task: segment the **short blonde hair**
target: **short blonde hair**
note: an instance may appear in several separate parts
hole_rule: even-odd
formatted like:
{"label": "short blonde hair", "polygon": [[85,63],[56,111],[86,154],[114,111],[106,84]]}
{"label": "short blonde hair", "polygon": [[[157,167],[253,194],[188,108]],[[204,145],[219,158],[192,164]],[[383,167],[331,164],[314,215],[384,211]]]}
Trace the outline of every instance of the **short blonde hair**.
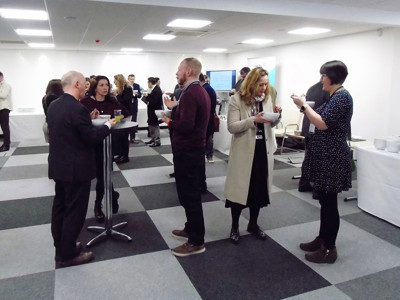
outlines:
{"label": "short blonde hair", "polygon": [[202,70],[202,66],[201,62],[198,59],[191,57],[190,58],[186,58],[181,62],[185,62],[187,66],[188,67],[192,70],[193,74],[193,76],[198,78]]}
{"label": "short blonde hair", "polygon": [[[268,76],[268,71],[260,67],[256,67],[249,72],[243,82],[241,88],[239,92],[240,97],[241,95],[241,100],[246,102],[247,105],[251,105],[255,102],[254,98],[255,94],[255,92],[262,77],[267,76]],[[265,94],[266,92],[266,98],[268,98],[269,92],[269,81],[268,84]]]}

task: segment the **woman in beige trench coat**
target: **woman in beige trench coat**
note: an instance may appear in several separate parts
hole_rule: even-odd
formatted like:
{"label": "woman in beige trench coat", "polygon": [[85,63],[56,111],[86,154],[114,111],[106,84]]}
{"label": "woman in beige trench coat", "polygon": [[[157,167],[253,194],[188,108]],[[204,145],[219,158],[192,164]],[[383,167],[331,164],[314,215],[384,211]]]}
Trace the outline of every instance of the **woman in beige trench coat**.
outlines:
{"label": "woman in beige trench coat", "polygon": [[239,230],[239,218],[243,208],[250,207],[250,220],[246,231],[265,241],[266,235],[257,224],[260,208],[268,205],[272,183],[273,155],[277,148],[273,128],[279,121],[279,118],[273,122],[263,117],[263,112],[270,112],[281,113],[281,108],[273,103],[269,90],[268,72],[262,68],[258,67],[250,71],[243,83],[241,90],[231,97],[228,110],[228,129],[232,136],[227,176],[225,186],[226,207],[231,208],[232,220],[232,226],[230,238],[233,243],[238,244],[240,239]]}

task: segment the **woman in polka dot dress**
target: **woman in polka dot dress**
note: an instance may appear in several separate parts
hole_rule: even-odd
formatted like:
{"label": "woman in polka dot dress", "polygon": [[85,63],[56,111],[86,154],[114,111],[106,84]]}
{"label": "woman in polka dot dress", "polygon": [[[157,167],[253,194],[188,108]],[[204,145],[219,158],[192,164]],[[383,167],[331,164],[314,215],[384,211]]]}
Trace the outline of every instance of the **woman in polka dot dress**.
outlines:
{"label": "woman in polka dot dress", "polygon": [[304,175],[309,181],[314,183],[314,189],[318,194],[321,207],[319,235],[312,242],[299,244],[301,249],[308,252],[305,256],[307,260],[316,263],[334,263],[337,258],[337,252],[335,244],[340,222],[337,201],[338,192],[351,188],[351,155],[347,140],[350,130],[350,124],[353,111],[353,103],[351,95],[342,85],[348,74],[347,67],[343,62],[334,60],[325,63],[320,70],[324,90],[330,93],[330,99],[315,111],[307,105],[305,98],[293,95],[292,99],[301,109],[315,126],[315,131],[305,158]]}

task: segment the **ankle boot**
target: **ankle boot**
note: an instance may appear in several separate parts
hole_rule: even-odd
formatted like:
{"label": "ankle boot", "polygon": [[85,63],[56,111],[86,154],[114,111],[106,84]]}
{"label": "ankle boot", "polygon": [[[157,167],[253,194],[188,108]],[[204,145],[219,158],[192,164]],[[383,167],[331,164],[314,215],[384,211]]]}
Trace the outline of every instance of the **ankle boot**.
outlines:
{"label": "ankle boot", "polygon": [[97,201],[97,200],[95,201],[94,212],[95,218],[97,222],[104,222],[105,216],[102,210],[102,206],[101,201]]}
{"label": "ankle boot", "polygon": [[230,234],[230,238],[231,242],[235,244],[239,244],[240,240],[240,236],[239,231],[240,230],[232,228]]}
{"label": "ankle boot", "polygon": [[307,260],[316,263],[327,263],[332,264],[336,261],[337,257],[338,257],[336,248],[330,249],[331,250],[326,249],[323,245],[321,248],[313,252],[305,254],[306,261]]}
{"label": "ankle boot", "polygon": [[112,213],[114,214],[118,213],[119,207],[118,201],[120,194],[118,192],[114,191],[113,190],[112,203]]}
{"label": "ankle boot", "polygon": [[317,237],[312,241],[307,243],[301,243],[300,246],[301,249],[308,252],[312,252],[320,249],[323,243],[323,241],[321,238]]}

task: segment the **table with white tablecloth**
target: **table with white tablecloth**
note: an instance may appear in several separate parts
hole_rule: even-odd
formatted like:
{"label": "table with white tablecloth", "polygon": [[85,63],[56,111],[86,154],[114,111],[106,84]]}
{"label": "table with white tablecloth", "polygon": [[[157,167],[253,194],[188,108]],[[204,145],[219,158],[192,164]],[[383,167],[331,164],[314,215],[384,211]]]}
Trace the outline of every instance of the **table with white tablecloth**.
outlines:
{"label": "table with white tablecloth", "polygon": [[376,150],[373,146],[357,148],[357,169],[358,191],[358,206],[363,210],[369,213],[385,220],[395,225],[400,226],[400,153],[392,153],[385,150]]}

